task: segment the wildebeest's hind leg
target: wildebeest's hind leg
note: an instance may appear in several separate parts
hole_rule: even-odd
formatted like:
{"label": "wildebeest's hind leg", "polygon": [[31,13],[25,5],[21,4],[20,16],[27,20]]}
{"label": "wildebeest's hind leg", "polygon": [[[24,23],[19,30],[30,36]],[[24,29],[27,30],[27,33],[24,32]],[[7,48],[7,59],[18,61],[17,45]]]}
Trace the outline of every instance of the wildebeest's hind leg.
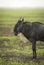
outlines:
{"label": "wildebeest's hind leg", "polygon": [[36,51],[36,41],[33,41],[32,44],[33,55],[33,59],[36,59],[37,56]]}

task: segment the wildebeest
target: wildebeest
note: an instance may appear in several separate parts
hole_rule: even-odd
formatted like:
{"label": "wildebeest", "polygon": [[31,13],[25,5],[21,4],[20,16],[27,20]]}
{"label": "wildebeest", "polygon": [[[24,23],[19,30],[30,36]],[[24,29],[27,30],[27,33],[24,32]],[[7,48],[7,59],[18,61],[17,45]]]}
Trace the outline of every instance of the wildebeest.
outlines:
{"label": "wildebeest", "polygon": [[26,38],[32,42],[32,46],[33,54],[33,58],[36,58],[37,57],[36,50],[36,41],[43,41],[44,43],[44,24],[43,24],[39,22],[31,22],[33,23],[29,22],[24,22],[24,19],[22,18],[20,18],[16,24],[14,28],[14,33],[16,36],[20,33],[22,33]]}

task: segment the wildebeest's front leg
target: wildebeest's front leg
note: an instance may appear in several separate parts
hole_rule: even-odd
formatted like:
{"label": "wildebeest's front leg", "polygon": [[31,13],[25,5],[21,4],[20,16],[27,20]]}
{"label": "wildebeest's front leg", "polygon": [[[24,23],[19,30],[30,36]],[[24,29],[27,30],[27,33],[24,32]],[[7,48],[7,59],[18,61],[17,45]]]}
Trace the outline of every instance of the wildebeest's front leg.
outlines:
{"label": "wildebeest's front leg", "polygon": [[37,57],[36,52],[36,41],[33,41],[32,44],[33,55],[33,59],[36,59],[36,55]]}

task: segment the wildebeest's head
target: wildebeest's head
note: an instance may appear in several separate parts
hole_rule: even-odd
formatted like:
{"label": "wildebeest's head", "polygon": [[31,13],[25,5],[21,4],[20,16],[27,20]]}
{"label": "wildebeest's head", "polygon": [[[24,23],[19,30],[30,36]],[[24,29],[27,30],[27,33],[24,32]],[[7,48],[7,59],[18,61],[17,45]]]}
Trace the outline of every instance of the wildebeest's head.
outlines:
{"label": "wildebeest's head", "polygon": [[21,32],[22,22],[23,24],[24,18],[20,17],[20,18],[16,24],[14,28],[14,33],[17,37],[18,33],[20,33]]}

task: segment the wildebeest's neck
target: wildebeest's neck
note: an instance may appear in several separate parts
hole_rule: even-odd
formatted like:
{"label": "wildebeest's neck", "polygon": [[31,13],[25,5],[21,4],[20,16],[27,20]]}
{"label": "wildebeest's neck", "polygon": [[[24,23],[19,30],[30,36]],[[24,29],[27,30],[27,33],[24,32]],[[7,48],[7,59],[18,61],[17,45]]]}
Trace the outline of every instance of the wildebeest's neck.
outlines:
{"label": "wildebeest's neck", "polygon": [[31,26],[32,24],[28,22],[24,22],[22,25],[21,33],[27,38],[29,38],[29,36],[31,32]]}

